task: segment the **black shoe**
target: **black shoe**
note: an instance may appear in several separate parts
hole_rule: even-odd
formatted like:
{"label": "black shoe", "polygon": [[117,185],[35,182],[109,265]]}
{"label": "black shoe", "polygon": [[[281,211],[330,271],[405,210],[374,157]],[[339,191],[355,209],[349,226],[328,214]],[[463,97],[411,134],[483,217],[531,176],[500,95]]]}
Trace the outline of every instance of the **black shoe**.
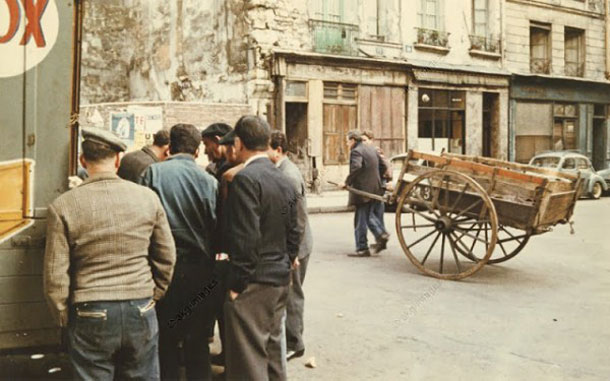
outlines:
{"label": "black shoe", "polygon": [[351,257],[370,257],[371,255],[369,249],[363,249],[365,250],[361,250],[354,252],[356,253],[349,253],[348,256]]}
{"label": "black shoe", "polygon": [[286,354],[287,361],[289,361],[296,358],[302,357],[304,354],[304,348],[303,350],[297,351],[288,350],[287,355]]}
{"label": "black shoe", "polygon": [[219,354],[211,356],[211,357],[210,361],[212,365],[221,366],[225,367],[225,359],[224,354],[223,352],[219,353]]}
{"label": "black shoe", "polygon": [[377,243],[373,246],[374,253],[378,253],[383,250],[387,249],[387,243],[389,240],[389,235],[388,233],[384,233],[377,239]]}

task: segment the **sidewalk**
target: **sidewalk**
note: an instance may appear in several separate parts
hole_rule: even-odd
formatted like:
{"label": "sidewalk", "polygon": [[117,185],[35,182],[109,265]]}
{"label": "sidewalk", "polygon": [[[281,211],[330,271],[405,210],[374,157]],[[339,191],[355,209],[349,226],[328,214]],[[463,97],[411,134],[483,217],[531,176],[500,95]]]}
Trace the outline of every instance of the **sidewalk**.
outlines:
{"label": "sidewalk", "polygon": [[347,207],[348,199],[348,191],[342,190],[338,191],[331,191],[323,192],[319,195],[315,194],[307,194],[307,199],[308,213],[312,214],[315,213],[328,213],[347,212],[353,210],[353,207]]}

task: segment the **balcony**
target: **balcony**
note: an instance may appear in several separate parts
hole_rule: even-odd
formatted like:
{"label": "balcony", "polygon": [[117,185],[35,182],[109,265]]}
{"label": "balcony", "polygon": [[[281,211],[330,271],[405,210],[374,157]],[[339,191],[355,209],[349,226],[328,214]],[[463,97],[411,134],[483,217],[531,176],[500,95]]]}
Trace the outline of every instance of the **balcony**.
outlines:
{"label": "balcony", "polygon": [[550,59],[535,58],[531,58],[530,61],[530,71],[531,73],[542,74],[550,74],[551,63]]}
{"label": "balcony", "polygon": [[314,52],[333,54],[346,55],[352,55],[354,56],[358,54],[358,49],[355,41],[359,34],[359,28],[357,25],[338,22],[310,19],[309,24],[312,32]]}
{"label": "balcony", "polygon": [[434,47],[439,48],[442,50],[449,50],[448,43],[449,45],[449,33],[445,32],[441,32],[440,30],[419,28],[414,28],[417,29],[417,42],[415,43],[415,47]]}
{"label": "balcony", "polygon": [[487,37],[472,35],[469,36],[471,44],[470,49],[494,54],[500,54],[500,40],[491,37]]}
{"label": "balcony", "polygon": [[566,76],[579,77],[583,77],[584,75],[584,62],[565,62],[565,74]]}

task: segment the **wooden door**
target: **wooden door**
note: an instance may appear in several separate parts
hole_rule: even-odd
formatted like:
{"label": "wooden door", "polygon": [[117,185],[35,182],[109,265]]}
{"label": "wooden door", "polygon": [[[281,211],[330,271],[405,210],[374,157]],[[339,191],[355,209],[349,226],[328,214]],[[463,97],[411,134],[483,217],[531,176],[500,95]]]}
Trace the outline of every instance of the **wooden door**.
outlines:
{"label": "wooden door", "polygon": [[323,109],[323,119],[324,153],[323,155],[324,165],[343,165],[348,163],[349,157],[349,150],[346,143],[346,135],[349,130],[356,129],[357,123],[357,109],[355,105],[328,104],[324,104]]}
{"label": "wooden door", "polygon": [[383,149],[385,156],[388,157],[405,152],[406,148],[405,131],[405,106],[406,92],[405,88],[400,87],[378,86],[361,86],[359,92],[360,130],[371,130],[375,137],[375,144]]}

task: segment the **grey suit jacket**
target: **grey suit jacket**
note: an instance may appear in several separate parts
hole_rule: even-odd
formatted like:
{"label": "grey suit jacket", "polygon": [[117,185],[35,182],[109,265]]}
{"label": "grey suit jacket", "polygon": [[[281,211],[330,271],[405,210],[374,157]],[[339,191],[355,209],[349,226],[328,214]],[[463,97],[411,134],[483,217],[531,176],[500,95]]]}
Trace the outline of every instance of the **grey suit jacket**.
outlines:
{"label": "grey suit jacket", "polygon": [[[383,195],[384,191],[381,179],[382,174],[386,172],[387,168],[376,148],[370,145],[359,142],[350,150],[350,172],[345,182],[345,184],[359,190],[378,195]],[[351,192],[350,191],[348,205],[360,205],[371,201],[371,199]]]}
{"label": "grey suit jacket", "polygon": [[297,220],[300,230],[304,232],[299,248],[299,259],[305,258],[311,254],[313,246],[313,239],[311,229],[308,220],[307,210],[306,189],[305,182],[301,173],[297,166],[286,157],[285,159],[280,162],[278,167],[290,180],[297,194],[297,199],[293,201],[296,203],[297,211]]}

